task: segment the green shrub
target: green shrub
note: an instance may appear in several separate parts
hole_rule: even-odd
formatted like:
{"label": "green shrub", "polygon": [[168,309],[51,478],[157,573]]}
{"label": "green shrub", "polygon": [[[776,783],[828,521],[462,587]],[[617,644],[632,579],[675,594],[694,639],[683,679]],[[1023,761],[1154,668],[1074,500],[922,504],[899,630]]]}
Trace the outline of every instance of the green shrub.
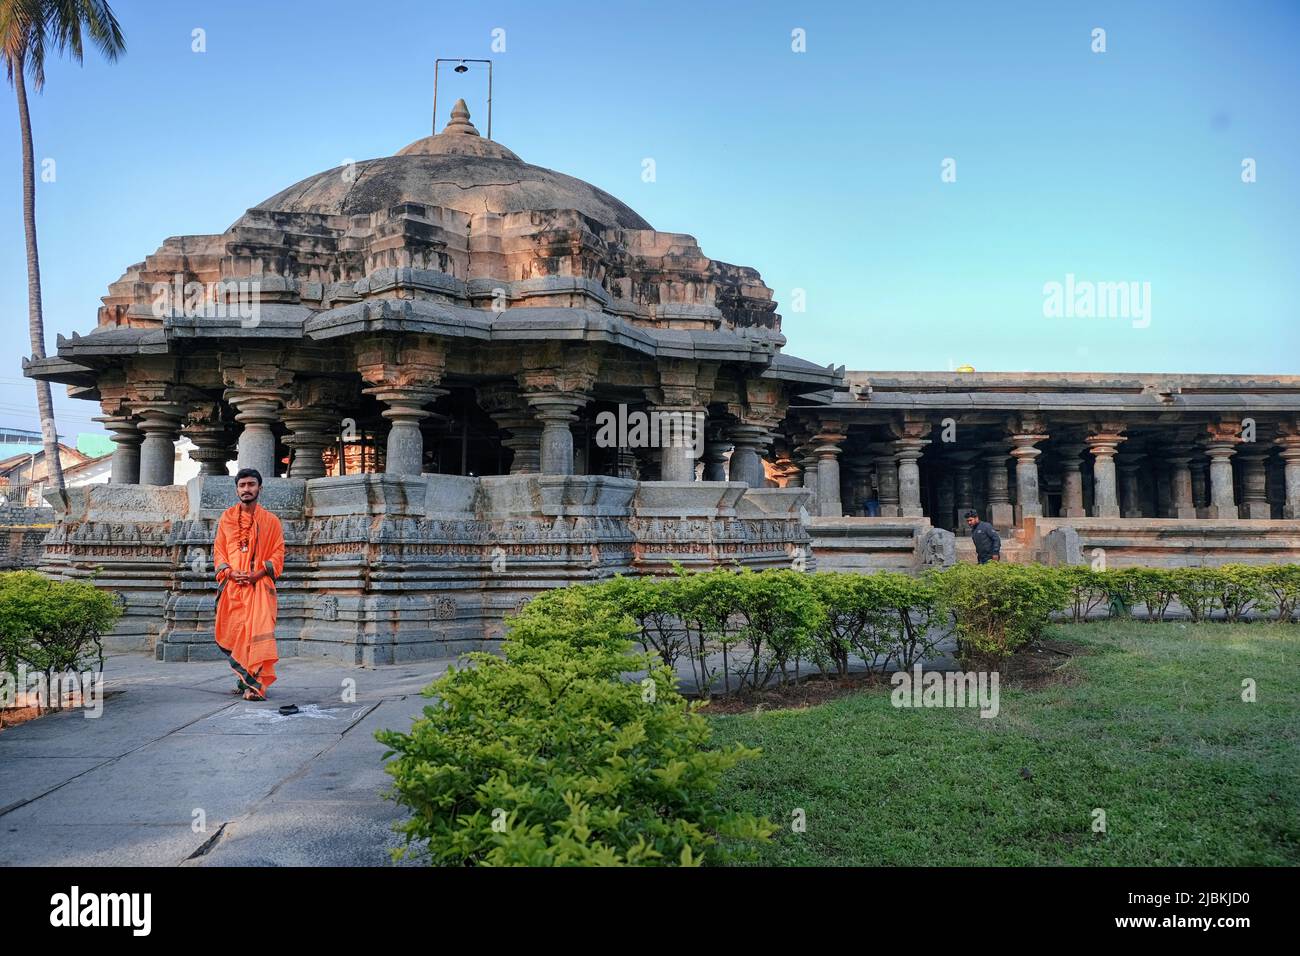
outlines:
{"label": "green shrub", "polygon": [[981,565],[960,564],[934,575],[943,606],[951,610],[965,660],[980,663],[995,664],[1041,634],[1052,614],[1067,607],[1072,596],[1068,581],[1056,568],[1039,565],[1024,565],[1001,562],[991,562]]}
{"label": "green shrub", "polygon": [[1073,621],[1077,623],[1087,620],[1090,613],[1109,598],[1105,582],[1106,572],[1095,570],[1090,565],[1072,565],[1056,568],[1070,592],[1069,605]]}
{"label": "green shrub", "polygon": [[1200,622],[1208,619],[1220,604],[1222,593],[1220,587],[1222,577],[1218,569],[1205,567],[1175,568],[1167,572],[1172,583],[1171,588],[1177,599],[1188,612],[1193,622]]}
{"label": "green shrub", "polygon": [[1261,568],[1261,585],[1267,591],[1269,603],[1276,609],[1276,620],[1287,623],[1295,621],[1297,606],[1300,601],[1300,565],[1294,564],[1267,566]]}
{"label": "green shrub", "polygon": [[824,612],[807,574],[791,570],[772,570],[760,572],[744,569],[733,576],[740,587],[735,612],[740,621],[735,633],[737,643],[743,644],[749,651],[749,658],[733,671],[739,678],[739,690],[763,688],[774,674],[780,672],[782,684],[798,679],[800,661],[810,656],[814,647],[814,635],[822,626]]}
{"label": "green shrub", "polygon": [[1240,564],[1225,564],[1214,570],[1218,586],[1218,604],[1224,611],[1226,621],[1237,623],[1252,612],[1264,613],[1273,609],[1270,590],[1266,586],[1265,567]]}
{"label": "green shrub", "polygon": [[[396,758],[386,768],[394,778],[393,798],[413,811],[401,827],[407,845],[394,855],[425,852],[438,865],[694,865],[740,852],[738,841],[767,840],[776,829],[766,820],[720,808],[713,796],[724,772],[759,752],[741,746],[711,750],[709,724],[676,692],[676,675],[653,654],[629,654],[636,625],[607,596],[628,593],[615,585],[567,588],[541,596],[510,622],[504,657],[475,653],[472,667],[452,670],[424,690],[434,700],[406,733],[383,729],[375,734]],[[624,679],[624,674],[645,669],[648,676],[638,684]],[[586,616],[572,621],[562,617],[575,612]]]}
{"label": "green shrub", "polygon": [[[1162,622],[1175,596],[1175,579],[1171,571],[1165,569],[1133,566],[1104,572],[1101,579],[1112,606],[1112,616],[1129,616],[1134,605],[1141,604],[1147,609],[1147,621]],[[1122,608],[1121,615],[1114,614],[1117,607]]]}
{"label": "green shrub", "polygon": [[[55,582],[34,571],[0,573],[0,655],[7,671],[16,671],[18,662],[43,673],[52,688],[56,677],[70,671],[81,672],[94,661],[102,671],[103,663],[102,635],[114,626],[121,613],[113,595],[87,582]],[[61,706],[61,695],[53,694],[50,700],[55,709]]]}
{"label": "green shrub", "polygon": [[839,676],[847,675],[850,657],[855,655],[863,659],[870,668],[877,659],[888,652],[891,643],[887,640],[890,630],[888,621],[895,612],[885,601],[878,575],[831,573],[819,573],[812,576],[811,583],[814,595],[824,610],[821,626],[814,632],[812,658],[824,674],[832,667]]}

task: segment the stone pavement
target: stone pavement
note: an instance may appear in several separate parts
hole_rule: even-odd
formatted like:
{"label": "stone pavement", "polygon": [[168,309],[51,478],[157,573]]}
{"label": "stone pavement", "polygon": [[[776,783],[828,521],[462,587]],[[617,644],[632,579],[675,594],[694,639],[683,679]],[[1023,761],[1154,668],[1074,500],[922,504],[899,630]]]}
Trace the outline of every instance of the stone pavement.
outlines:
{"label": "stone pavement", "polygon": [[[105,697],[101,717],[88,720],[81,709],[52,714],[0,732],[0,865],[294,865],[337,866],[390,864],[389,850],[402,842],[391,826],[405,816],[404,810],[381,796],[392,780],[383,770],[383,747],[372,735],[379,728],[407,729],[429,700],[419,694],[452,660],[364,668],[316,659],[284,658],[268,702],[252,704],[233,694],[234,678],[226,663],[162,663],[140,652],[109,656],[105,666]],[[354,678],[356,703],[343,704],[343,679]],[[279,705],[296,703],[302,713],[281,718]],[[196,810],[206,817],[204,830],[195,832]]]}

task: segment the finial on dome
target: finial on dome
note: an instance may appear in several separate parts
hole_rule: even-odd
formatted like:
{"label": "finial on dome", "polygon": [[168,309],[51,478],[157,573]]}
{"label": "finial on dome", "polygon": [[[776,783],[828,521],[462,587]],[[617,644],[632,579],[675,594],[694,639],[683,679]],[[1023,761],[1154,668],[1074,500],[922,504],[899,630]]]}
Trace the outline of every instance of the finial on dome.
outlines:
{"label": "finial on dome", "polygon": [[458,133],[475,136],[480,136],[479,132],[470,120],[470,114],[464,99],[460,98],[456,102],[451,111],[451,118],[444,128],[442,133]]}

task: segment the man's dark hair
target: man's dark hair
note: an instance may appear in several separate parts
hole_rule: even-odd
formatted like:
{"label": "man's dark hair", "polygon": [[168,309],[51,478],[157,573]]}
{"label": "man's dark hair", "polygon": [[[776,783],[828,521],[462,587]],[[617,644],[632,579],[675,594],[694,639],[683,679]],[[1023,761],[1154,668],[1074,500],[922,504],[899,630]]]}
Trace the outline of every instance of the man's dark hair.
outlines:
{"label": "man's dark hair", "polygon": [[243,478],[251,477],[257,480],[259,487],[263,484],[262,476],[258,470],[251,468],[243,468],[236,473],[235,478],[237,484]]}
{"label": "man's dark hair", "polygon": [[966,519],[974,518],[978,519],[979,517],[978,512],[972,509],[968,509],[965,513],[963,517]]}

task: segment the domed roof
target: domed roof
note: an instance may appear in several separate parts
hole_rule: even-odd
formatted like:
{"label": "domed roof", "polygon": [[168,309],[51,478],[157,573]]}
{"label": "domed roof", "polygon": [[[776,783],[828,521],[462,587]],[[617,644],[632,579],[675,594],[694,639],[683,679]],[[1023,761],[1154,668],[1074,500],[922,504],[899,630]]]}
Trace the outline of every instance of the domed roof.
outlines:
{"label": "domed roof", "polygon": [[631,229],[652,229],[640,215],[610,194],[576,178],[523,162],[515,153],[495,141],[482,138],[471,122],[463,98],[455,104],[450,121],[441,133],[419,139],[392,156],[355,163],[354,167],[339,167],[311,176],[254,207],[260,210],[347,215],[372,213],[408,202],[452,208],[470,214],[485,212],[503,213],[550,209],[574,209],[604,224]]}

